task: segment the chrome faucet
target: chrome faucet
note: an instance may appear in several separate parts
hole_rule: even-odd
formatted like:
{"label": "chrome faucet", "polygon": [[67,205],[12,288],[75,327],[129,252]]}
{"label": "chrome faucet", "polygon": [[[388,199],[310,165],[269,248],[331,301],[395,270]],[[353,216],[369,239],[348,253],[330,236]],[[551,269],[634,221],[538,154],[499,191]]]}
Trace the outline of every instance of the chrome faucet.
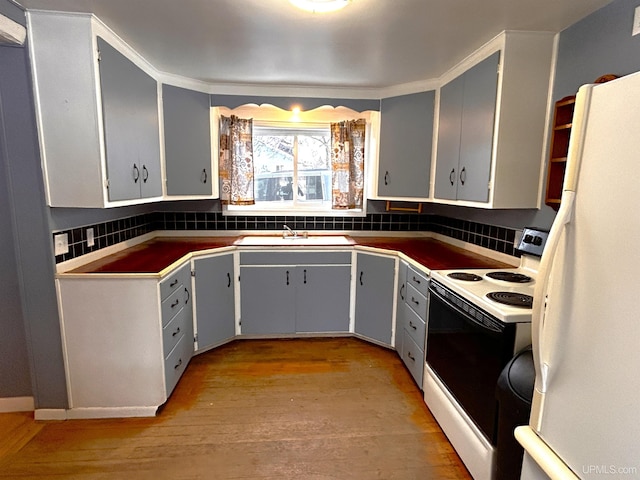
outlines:
{"label": "chrome faucet", "polygon": [[293,230],[285,224],[283,226],[283,238],[285,238],[287,237],[287,233],[291,235],[293,238],[297,238],[298,234],[297,232]]}

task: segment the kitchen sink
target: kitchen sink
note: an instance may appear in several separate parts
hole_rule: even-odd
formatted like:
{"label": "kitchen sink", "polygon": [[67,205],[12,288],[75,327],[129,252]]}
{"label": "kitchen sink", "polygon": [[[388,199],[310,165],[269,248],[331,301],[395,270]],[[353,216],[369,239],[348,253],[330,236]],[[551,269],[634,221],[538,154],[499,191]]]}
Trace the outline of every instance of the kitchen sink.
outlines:
{"label": "kitchen sink", "polygon": [[302,236],[304,235],[293,236],[289,235],[285,237],[281,235],[276,236],[272,235],[251,235],[242,237],[234,243],[238,246],[321,246],[344,245],[352,245],[354,242],[349,238],[343,235],[316,235]]}

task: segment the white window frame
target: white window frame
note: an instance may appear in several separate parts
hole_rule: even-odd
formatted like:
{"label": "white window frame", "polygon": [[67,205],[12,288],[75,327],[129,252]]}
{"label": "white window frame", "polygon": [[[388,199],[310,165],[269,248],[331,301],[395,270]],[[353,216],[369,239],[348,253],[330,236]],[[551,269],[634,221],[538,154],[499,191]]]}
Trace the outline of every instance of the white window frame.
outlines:
{"label": "white window frame", "polygon": [[[223,215],[234,216],[242,216],[246,215],[257,216],[318,216],[341,217],[366,217],[366,208],[372,180],[375,176],[374,171],[377,166],[379,143],[380,121],[380,113],[376,111],[357,112],[345,107],[323,106],[308,112],[294,112],[281,109],[272,105],[264,105],[259,106],[252,104],[231,109],[224,107],[212,107],[212,120],[218,124],[221,115],[227,116],[235,115],[241,118],[252,118],[255,124],[269,126],[277,126],[283,129],[289,128],[298,129],[308,126],[316,127],[334,122],[364,118],[366,122],[365,171],[365,181],[363,197],[363,208],[359,209],[344,210],[327,208],[313,208],[309,206],[299,206],[295,208],[274,208],[263,208],[259,205],[231,206],[223,205],[222,210]],[[212,143],[214,151],[215,168],[217,169],[218,149],[218,138],[217,135]]]}

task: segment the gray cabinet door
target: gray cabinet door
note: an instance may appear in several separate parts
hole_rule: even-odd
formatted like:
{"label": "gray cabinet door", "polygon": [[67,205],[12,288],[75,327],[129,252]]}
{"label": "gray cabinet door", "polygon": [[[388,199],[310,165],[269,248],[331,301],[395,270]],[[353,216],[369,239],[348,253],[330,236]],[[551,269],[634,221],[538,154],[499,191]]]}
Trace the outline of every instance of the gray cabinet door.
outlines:
{"label": "gray cabinet door", "polygon": [[210,100],[208,94],[167,85],[162,85],[163,99],[165,150],[165,161],[167,185],[167,195],[173,196],[190,195],[212,195],[211,148],[210,113]]}
{"label": "gray cabinet door", "polygon": [[355,332],[364,336],[378,341],[387,345],[391,344],[393,309],[393,297],[395,278],[395,260],[396,259],[358,252],[357,258],[356,299]]}
{"label": "gray cabinet door", "polygon": [[464,76],[459,76],[442,87],[440,93],[439,122],[437,141],[436,166],[434,189],[434,198],[453,200],[457,199],[457,180],[459,173],[458,169],[460,150],[461,121],[464,89]]}
{"label": "gray cabinet door", "polygon": [[350,285],[351,267],[346,265],[316,266],[296,266],[296,332],[349,332]]}
{"label": "gray cabinet door", "polygon": [[107,171],[109,182],[109,201],[136,199],[142,197],[162,196],[157,89],[157,82],[140,69],[132,62],[98,36],[97,41],[100,54],[100,76]]}
{"label": "gray cabinet door", "polygon": [[488,183],[490,178],[495,115],[497,98],[498,68],[501,52],[497,52],[465,72],[465,82],[460,141],[460,154],[458,180],[457,199],[462,200],[488,202],[489,188]]}
{"label": "gray cabinet door", "polygon": [[378,195],[382,196],[427,198],[429,194],[429,181],[431,166],[434,111],[435,91],[427,91],[418,93],[382,99],[381,104],[381,122],[378,179]]}
{"label": "gray cabinet door", "polygon": [[194,261],[197,333],[198,337],[198,351],[203,350],[235,337],[234,282],[234,272],[233,253],[218,256],[203,258],[199,258]]}
{"label": "gray cabinet door", "polygon": [[240,276],[241,292],[241,334],[279,334],[295,332],[295,267],[289,266],[246,266],[241,268]]}

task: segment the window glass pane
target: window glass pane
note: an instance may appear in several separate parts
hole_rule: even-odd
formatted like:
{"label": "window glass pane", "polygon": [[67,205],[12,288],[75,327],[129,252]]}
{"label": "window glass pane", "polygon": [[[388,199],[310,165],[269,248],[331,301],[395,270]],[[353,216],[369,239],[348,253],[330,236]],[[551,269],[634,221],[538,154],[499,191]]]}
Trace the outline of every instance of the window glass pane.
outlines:
{"label": "window glass pane", "polygon": [[253,143],[254,151],[254,164],[256,180],[255,185],[255,196],[256,202],[293,201],[294,141],[294,135],[254,135]]}
{"label": "window glass pane", "polygon": [[330,180],[331,176],[330,165],[330,135],[328,131],[327,132],[304,135],[300,133],[297,137],[298,143],[298,201],[306,203],[315,203],[330,202]]}

